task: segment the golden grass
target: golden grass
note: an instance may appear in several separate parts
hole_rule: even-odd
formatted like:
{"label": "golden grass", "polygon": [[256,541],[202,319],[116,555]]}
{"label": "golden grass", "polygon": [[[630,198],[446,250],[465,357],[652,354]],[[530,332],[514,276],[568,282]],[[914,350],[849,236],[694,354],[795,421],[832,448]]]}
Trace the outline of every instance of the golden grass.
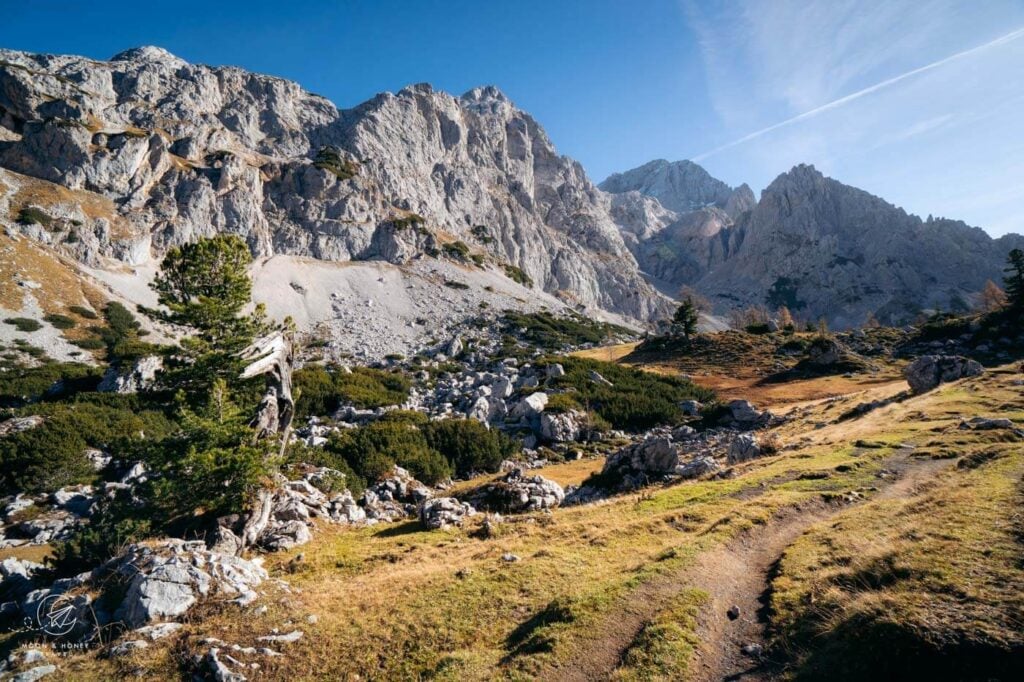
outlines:
{"label": "golden grass", "polygon": [[[291,593],[272,589],[261,601],[271,608],[264,616],[234,607],[206,608],[192,616],[180,637],[125,658],[110,660],[93,653],[71,656],[61,665],[69,679],[114,678],[132,673],[151,679],[177,679],[188,671],[183,651],[201,651],[200,639],[211,636],[245,646],[273,628],[303,630],[306,636],[286,649],[287,657],[261,660],[261,680],[370,679],[531,679],[584,649],[597,624],[620,613],[639,586],[686,569],[700,554],[768,521],[780,511],[855,489],[870,496],[899,443],[924,447],[939,438],[963,448],[1000,446],[995,433],[956,431],[959,416],[1001,414],[1024,417],[1024,403],[1008,372],[994,372],[877,410],[848,422],[831,423],[863,396],[803,402],[795,419],[777,430],[786,448],[778,455],[739,465],[733,478],[658,486],[590,505],[506,518],[493,538],[478,538],[479,517],[461,529],[424,532],[415,521],[354,529],[325,525],[305,547],[266,556],[269,571],[291,583]],[[926,541],[907,546],[906,562],[929,566],[919,591],[904,598],[907,616],[922,627],[937,619],[935,588],[957,595],[987,594],[979,626],[1005,634],[1007,612],[999,603],[1017,604],[1015,575],[988,563],[987,548],[996,548],[995,566],[1006,565],[1008,523],[991,529],[996,511],[1006,509],[1009,482],[1021,473],[1019,452],[968,473],[950,472],[943,479],[944,496],[906,502],[881,499],[841,514],[837,521],[847,542],[837,543],[826,525],[789,551],[775,597],[784,623],[797,623],[807,594],[830,594],[820,583],[844,571],[843,565],[876,555],[894,543],[917,543],[910,534],[921,528]],[[621,679],[682,679],[686,673],[700,597],[682,584],[676,597],[661,605],[625,657]],[[587,459],[544,467],[541,473],[567,484],[581,480],[602,460]],[[1000,472],[1005,484],[984,495],[993,472]],[[883,447],[854,447],[855,439],[867,439]],[[891,386],[869,386],[862,391],[889,391]],[[506,552],[520,557],[517,562],[504,561]]]}

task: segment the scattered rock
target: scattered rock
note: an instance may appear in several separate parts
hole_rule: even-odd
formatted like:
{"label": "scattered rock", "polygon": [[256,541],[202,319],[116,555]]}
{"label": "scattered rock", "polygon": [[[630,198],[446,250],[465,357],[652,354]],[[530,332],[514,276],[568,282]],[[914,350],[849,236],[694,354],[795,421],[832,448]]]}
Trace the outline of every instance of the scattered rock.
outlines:
{"label": "scattered rock", "polygon": [[741,608],[737,605],[733,605],[728,609],[727,613],[727,617],[731,620],[737,620],[741,613]]}
{"label": "scattered rock", "polygon": [[728,463],[733,464],[746,461],[760,457],[762,453],[761,449],[755,437],[752,433],[740,433],[735,439],[730,446],[728,454]]}
{"label": "scattered rock", "polygon": [[564,499],[565,493],[561,486],[554,482],[537,475],[527,476],[522,469],[516,468],[497,481],[484,486],[480,492],[471,499],[475,507],[509,513],[530,512],[558,507]]}
{"label": "scattered rock", "polygon": [[941,384],[979,375],[985,371],[982,365],[976,361],[960,356],[934,355],[926,355],[918,358],[904,369],[904,375],[914,393],[919,394],[932,390]]}
{"label": "scattered rock", "polygon": [[429,499],[420,507],[420,521],[428,529],[441,529],[453,526],[460,526],[465,518],[476,513],[474,509],[470,504],[461,502],[451,497]]}

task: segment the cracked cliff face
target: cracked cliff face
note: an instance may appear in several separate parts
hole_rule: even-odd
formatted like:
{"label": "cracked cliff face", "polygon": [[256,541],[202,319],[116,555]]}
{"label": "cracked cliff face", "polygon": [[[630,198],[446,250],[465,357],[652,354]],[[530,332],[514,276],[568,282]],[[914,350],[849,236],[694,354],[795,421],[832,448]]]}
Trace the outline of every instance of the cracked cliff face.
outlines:
{"label": "cracked cliff face", "polygon": [[668,303],[645,282],[612,217],[610,197],[594,187],[579,164],[558,154],[540,126],[495,88],[477,88],[458,98],[420,85],[381,95],[353,109],[343,110],[291,82],[230,67],[193,66],[159,48],[145,47],[121,53],[105,63],[84,58],[0,51],[0,167],[112,200],[114,213],[85,220],[70,255],[96,266],[108,257],[137,263],[159,255],[168,247],[221,231],[241,234],[257,256],[288,254],[331,260],[381,259],[400,263],[435,251],[437,244],[456,239],[523,270],[540,287],[575,305],[600,308],[645,321],[666,314]]}

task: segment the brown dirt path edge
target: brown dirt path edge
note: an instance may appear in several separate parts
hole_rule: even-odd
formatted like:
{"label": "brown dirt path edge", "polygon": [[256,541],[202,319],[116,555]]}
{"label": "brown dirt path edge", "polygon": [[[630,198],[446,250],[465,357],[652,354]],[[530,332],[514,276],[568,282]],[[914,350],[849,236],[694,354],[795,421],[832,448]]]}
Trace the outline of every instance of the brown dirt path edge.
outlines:
{"label": "brown dirt path edge", "polygon": [[[697,636],[702,643],[691,662],[690,678],[697,680],[769,680],[771,675],[756,658],[743,654],[741,648],[747,644],[765,645],[766,623],[763,599],[769,587],[771,570],[788,546],[814,525],[835,515],[851,505],[831,505],[821,502],[790,508],[778,514],[767,524],[744,533],[727,543],[701,555],[695,563],[676,573],[658,577],[631,592],[625,605],[596,626],[587,642],[566,662],[541,674],[539,679],[573,681],[608,680],[619,666],[625,653],[644,627],[671,598],[683,590],[693,588],[705,591],[709,598],[698,619]],[[887,469],[897,472],[898,478],[872,499],[891,499],[909,496],[940,469],[949,465],[948,461],[913,461],[905,451],[886,463]],[[727,610],[734,605],[740,608],[740,617],[733,622],[728,619]]]}

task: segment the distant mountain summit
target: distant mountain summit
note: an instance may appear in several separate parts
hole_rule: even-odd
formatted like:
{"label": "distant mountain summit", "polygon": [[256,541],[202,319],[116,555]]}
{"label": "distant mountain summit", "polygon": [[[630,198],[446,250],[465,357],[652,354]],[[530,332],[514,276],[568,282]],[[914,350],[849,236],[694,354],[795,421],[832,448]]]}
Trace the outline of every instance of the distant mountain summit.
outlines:
{"label": "distant mountain summit", "polygon": [[713,177],[704,169],[694,162],[686,160],[674,162],[658,159],[626,172],[614,174],[598,185],[602,190],[617,194],[633,191],[655,198],[667,209],[677,212],[688,212],[711,206],[716,206],[734,215],[752,207],[756,201],[753,192],[746,184],[733,188]]}
{"label": "distant mountain summit", "polygon": [[690,161],[673,164],[657,161],[608,179],[601,187],[625,191],[617,205],[629,204],[626,196],[634,189],[660,202],[659,195],[675,206],[690,206],[714,198],[710,205],[667,217],[651,206],[638,223],[658,225],[648,231],[627,230],[626,240],[647,276],[668,292],[687,284],[711,297],[721,309],[753,305],[788,306],[795,315],[812,321],[822,316],[839,326],[859,325],[871,314],[884,321],[896,323],[913,319],[922,309],[965,310],[988,279],[999,281],[1007,252],[1024,244],[1024,236],[1010,235],[994,240],[981,229],[948,219],[923,220],[868,193],[824,176],[811,165],[799,165],[775,178],[756,203],[733,204],[732,210],[725,210],[728,200],[724,186]]}

